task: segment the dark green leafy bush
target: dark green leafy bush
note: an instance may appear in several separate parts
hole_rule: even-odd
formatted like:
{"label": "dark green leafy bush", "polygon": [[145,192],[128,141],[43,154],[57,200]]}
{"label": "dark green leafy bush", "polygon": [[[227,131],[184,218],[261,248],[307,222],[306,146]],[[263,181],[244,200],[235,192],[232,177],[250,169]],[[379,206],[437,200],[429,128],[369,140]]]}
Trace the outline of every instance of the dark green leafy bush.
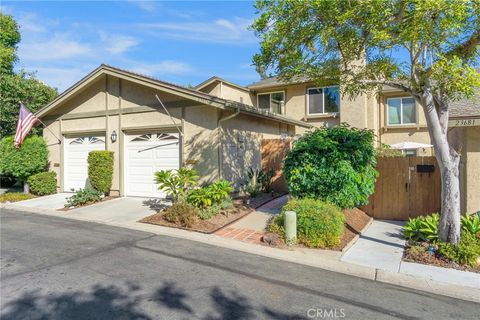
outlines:
{"label": "dark green leafy bush", "polygon": [[42,172],[31,176],[28,179],[28,183],[30,187],[30,192],[36,195],[47,195],[56,193],[57,189],[56,188],[57,185],[56,174],[55,172]]}
{"label": "dark green leafy bush", "polygon": [[198,214],[198,209],[191,205],[187,203],[181,202],[176,202],[171,206],[164,211],[164,216],[166,220],[172,223],[178,223],[182,226],[187,227],[191,227],[195,222],[197,218]]}
{"label": "dark green leafy bush", "polygon": [[273,170],[266,171],[264,170],[255,170],[250,168],[247,173],[248,178],[243,185],[244,191],[248,193],[252,197],[256,197],[261,191],[269,193],[272,189],[272,179],[275,173]]}
{"label": "dark green leafy bush", "polygon": [[36,136],[30,136],[25,139],[20,148],[16,149],[14,146],[14,136],[8,136],[0,140],[0,174],[15,177],[22,181],[25,181],[32,175],[46,170],[48,163],[48,152],[46,142],[42,137]]}
{"label": "dark green leafy bush", "polygon": [[437,212],[429,216],[422,216],[414,218],[410,218],[406,224],[403,229],[404,237],[409,240],[418,241],[427,241],[435,243],[438,239],[438,234],[439,216]]}
{"label": "dark green leafy bush", "polygon": [[88,177],[90,184],[94,189],[99,191],[103,193],[103,194],[107,194],[111,188],[113,176],[113,161],[114,157],[112,151],[105,151],[93,151],[89,152],[87,162],[88,160]]}
{"label": "dark green leafy bush", "polygon": [[456,248],[453,244],[442,242],[438,243],[438,252],[444,257],[459,264],[465,264],[473,267],[477,265],[477,260],[480,256],[480,239],[474,235],[468,232],[462,232],[461,238]]}
{"label": "dark green leafy bush", "polygon": [[84,188],[86,189],[81,189],[71,196],[67,198],[67,201],[65,205],[66,208],[75,207],[80,206],[84,204],[97,202],[101,200],[103,195],[103,193],[99,191],[92,188]]}
{"label": "dark green leafy bush", "polygon": [[282,212],[277,217],[273,219],[271,223],[277,225],[268,227],[270,232],[278,232],[281,237],[284,237],[283,228],[286,211],[295,211],[297,214],[297,241],[309,247],[324,248],[334,247],[335,245],[339,244],[344,231],[344,223],[345,217],[342,211],[336,205],[318,200],[306,198],[302,199],[295,199],[291,200],[282,208]]}
{"label": "dark green leafy bush", "polygon": [[331,202],[342,208],[351,208],[368,203],[368,198],[374,191],[374,186],[377,172],[374,168],[376,164],[376,153],[373,145],[375,136],[371,130],[350,128],[346,123],[338,126],[329,128],[320,128],[306,134],[297,141],[286,156],[284,171],[290,193],[294,196],[300,198],[313,198]]}

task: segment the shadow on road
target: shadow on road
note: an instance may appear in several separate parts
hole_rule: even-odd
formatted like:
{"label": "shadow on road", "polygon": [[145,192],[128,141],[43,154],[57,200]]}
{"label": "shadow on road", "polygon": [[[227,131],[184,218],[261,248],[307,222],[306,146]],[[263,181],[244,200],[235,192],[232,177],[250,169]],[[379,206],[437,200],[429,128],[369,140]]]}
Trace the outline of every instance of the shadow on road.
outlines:
{"label": "shadow on road", "polygon": [[305,319],[304,317],[294,314],[289,315],[277,312],[262,306],[254,308],[247,297],[232,291],[228,293],[216,286],[209,289],[208,297],[211,303],[210,308],[200,314],[196,314],[194,306],[189,304],[190,296],[173,282],[164,282],[162,286],[150,295],[143,293],[140,286],[129,282],[123,287],[113,285],[107,286],[96,285],[87,291],[66,292],[59,294],[43,293],[39,290],[35,290],[25,293],[19,298],[4,305],[0,316],[2,320],[35,319],[83,319],[156,319],[143,311],[140,304],[153,303],[153,309],[158,308],[154,314],[168,313],[171,317],[172,311],[178,312],[178,317],[186,316],[211,320],[220,319],[239,320],[255,318],[270,319]]}

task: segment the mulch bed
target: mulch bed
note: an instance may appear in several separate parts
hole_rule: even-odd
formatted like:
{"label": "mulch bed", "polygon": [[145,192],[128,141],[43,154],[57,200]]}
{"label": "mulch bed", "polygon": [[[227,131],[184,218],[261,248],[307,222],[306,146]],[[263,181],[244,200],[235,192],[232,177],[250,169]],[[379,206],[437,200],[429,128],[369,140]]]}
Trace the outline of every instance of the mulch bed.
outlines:
{"label": "mulch bed", "polygon": [[118,196],[104,196],[100,201],[94,202],[88,202],[82,205],[71,208],[66,208],[56,209],[59,211],[68,211],[83,207],[88,206],[102,202],[118,198]]}
{"label": "mulch bed", "polygon": [[[427,251],[429,244],[427,243],[417,243],[413,246],[407,243],[407,245],[404,251],[403,259],[404,261],[436,266],[438,267],[451,268],[459,270],[480,273],[480,265],[475,266],[477,267],[472,267],[464,265],[460,265],[445,258],[435,253],[430,255]],[[418,246],[422,247],[425,250],[419,250]]]}
{"label": "mulch bed", "polygon": [[236,205],[231,209],[221,211],[210,219],[206,220],[197,219],[195,223],[190,227],[184,227],[179,224],[169,222],[165,220],[162,211],[146,217],[140,220],[139,222],[176,228],[210,234],[232,223],[248,214],[255,209],[241,205]]}

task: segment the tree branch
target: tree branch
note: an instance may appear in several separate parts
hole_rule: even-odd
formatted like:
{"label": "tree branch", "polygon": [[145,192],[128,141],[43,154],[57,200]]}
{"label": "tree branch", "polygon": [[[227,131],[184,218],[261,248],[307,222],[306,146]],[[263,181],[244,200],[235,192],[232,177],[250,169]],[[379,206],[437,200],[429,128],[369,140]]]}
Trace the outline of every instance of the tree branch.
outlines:
{"label": "tree branch", "polygon": [[405,85],[401,84],[397,82],[382,80],[359,80],[357,81],[364,84],[379,85],[387,85],[401,90],[405,92],[407,92],[413,95],[415,95],[415,94],[411,88]]}
{"label": "tree branch", "polygon": [[454,56],[458,56],[465,60],[466,59],[470,57],[476,52],[477,48],[477,47],[480,43],[480,28],[479,28],[472,34],[470,38],[463,42],[458,45],[445,54],[445,58],[450,58]]}

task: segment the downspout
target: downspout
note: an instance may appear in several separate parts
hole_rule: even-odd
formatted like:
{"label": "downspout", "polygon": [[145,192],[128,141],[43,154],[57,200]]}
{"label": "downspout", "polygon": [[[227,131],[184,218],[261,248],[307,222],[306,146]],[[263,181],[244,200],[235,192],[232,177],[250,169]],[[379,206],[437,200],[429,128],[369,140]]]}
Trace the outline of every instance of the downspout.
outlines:
{"label": "downspout", "polygon": [[218,167],[219,179],[222,179],[223,171],[223,153],[221,131],[221,126],[222,122],[229,120],[239,115],[241,109],[237,107],[235,112],[232,114],[223,118],[219,119],[217,123],[218,137],[218,158],[219,163]]}

